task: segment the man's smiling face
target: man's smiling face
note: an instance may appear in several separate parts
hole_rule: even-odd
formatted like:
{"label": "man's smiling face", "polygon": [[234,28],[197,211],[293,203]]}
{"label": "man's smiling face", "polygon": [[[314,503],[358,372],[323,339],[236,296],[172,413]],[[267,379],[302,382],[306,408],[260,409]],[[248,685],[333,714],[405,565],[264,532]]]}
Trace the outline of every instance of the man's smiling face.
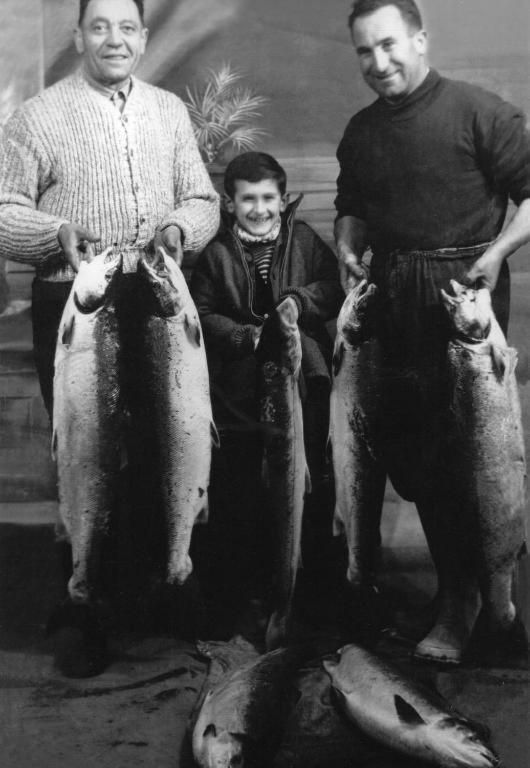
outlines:
{"label": "man's smiling face", "polygon": [[397,102],[405,98],[421,84],[428,70],[425,60],[426,44],[426,37],[423,30],[415,30],[409,26],[396,6],[388,5],[380,8],[372,13],[357,18],[353,24],[352,35],[353,43],[358,56],[363,77],[368,86],[384,99]]}
{"label": "man's smiling face", "polygon": [[90,0],[81,24],[75,31],[75,42],[77,50],[82,56],[86,75],[99,84],[118,88],[126,82],[135,69],[144,51],[148,33],[141,20],[137,5],[131,0]]}

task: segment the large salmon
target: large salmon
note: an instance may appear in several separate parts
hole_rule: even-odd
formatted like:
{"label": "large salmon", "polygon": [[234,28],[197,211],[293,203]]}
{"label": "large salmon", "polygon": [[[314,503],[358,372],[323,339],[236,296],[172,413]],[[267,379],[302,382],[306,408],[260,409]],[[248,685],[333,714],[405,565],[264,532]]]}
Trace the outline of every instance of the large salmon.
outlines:
{"label": "large salmon", "polygon": [[265,438],[265,456],[269,487],[268,497],[274,530],[274,567],[275,595],[274,610],[269,622],[266,635],[267,648],[272,649],[284,641],[288,633],[301,550],[301,534],[305,492],[309,490],[309,475],[305,453],[302,408],[299,389],[299,377],[302,353],[300,334],[291,300],[287,298],[276,309],[264,324],[256,354],[261,374],[261,422],[275,427]]}
{"label": "large salmon", "polygon": [[201,328],[197,312],[182,273],[174,260],[159,250],[152,260],[145,256],[140,262],[140,272],[145,278],[154,296],[153,311],[145,312],[142,327],[142,369],[143,387],[155,437],[157,486],[166,523],[168,548],[167,579],[170,584],[183,584],[193,569],[189,551],[193,526],[198,521],[206,521],[208,514],[208,494],[212,443],[217,441],[211,409],[207,363]]}
{"label": "large salmon", "polygon": [[484,741],[479,727],[450,709],[444,699],[435,692],[407,679],[401,672],[373,654],[355,645],[347,645],[338,652],[339,660],[324,660],[323,664],[330,677],[341,707],[348,718],[369,736],[399,752],[444,768],[492,768],[499,765],[499,760]]}
{"label": "large salmon", "polygon": [[379,385],[380,363],[380,347],[372,333],[374,308],[377,301],[377,287],[363,279],[347,296],[339,313],[333,359],[333,374],[330,404],[330,423],[329,436],[332,454],[336,498],[333,530],[336,535],[345,533],[348,547],[347,581],[354,587],[370,586],[374,583],[379,537],[379,527],[385,487],[386,472],[378,448],[374,425],[380,404]]}
{"label": "large salmon", "polygon": [[299,695],[294,686],[296,673],[301,662],[307,659],[313,651],[308,646],[279,649],[250,660],[238,669],[228,674],[226,678],[206,692],[193,730],[192,739],[193,754],[197,764],[203,768],[237,768],[268,766],[279,744],[292,705]]}
{"label": "large salmon", "polygon": [[455,522],[464,543],[466,557],[472,564],[479,582],[483,606],[494,630],[504,630],[510,626],[515,616],[515,609],[511,597],[512,582],[517,556],[524,544],[525,532],[524,517],[526,464],[520,405],[515,374],[517,351],[509,347],[493,313],[488,289],[473,290],[451,281],[453,296],[441,290],[442,299],[452,323],[453,337],[448,346],[448,362],[451,387],[451,442],[446,463],[459,508],[458,518]]}
{"label": "large salmon", "polygon": [[60,517],[72,546],[73,572],[68,585],[69,596],[74,603],[89,603],[94,600],[99,575],[100,555],[115,497],[117,474],[120,468],[122,407],[118,373],[119,340],[114,304],[115,281],[113,277],[120,257],[108,249],[88,262],[82,262],[63,313],[59,329],[55,360],[53,430],[53,451],[57,461]]}

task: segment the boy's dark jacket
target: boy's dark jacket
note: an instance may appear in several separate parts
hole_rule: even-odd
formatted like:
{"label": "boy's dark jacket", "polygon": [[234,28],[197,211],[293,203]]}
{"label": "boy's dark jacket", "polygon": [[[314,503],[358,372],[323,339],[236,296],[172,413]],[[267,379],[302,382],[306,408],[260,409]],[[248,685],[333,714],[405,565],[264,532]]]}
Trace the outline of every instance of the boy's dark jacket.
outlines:
{"label": "boy's dark jacket", "polygon": [[[203,252],[196,263],[191,282],[191,292],[199,313],[207,347],[210,374],[214,387],[214,400],[221,397],[246,411],[247,415],[255,415],[256,367],[254,352],[253,329],[264,322],[264,317],[256,313],[253,303],[255,292],[255,276],[253,260],[243,249],[231,226],[225,224]],[[337,316],[344,298],[338,275],[337,259],[331,250],[306,223],[294,218],[301,196],[288,206],[282,217],[282,225],[270,271],[271,286],[275,305],[288,295],[295,299],[300,313],[298,323],[301,330],[303,356],[302,371],[306,384],[313,377],[329,377],[329,362],[331,351],[331,338],[325,326],[326,321]]]}

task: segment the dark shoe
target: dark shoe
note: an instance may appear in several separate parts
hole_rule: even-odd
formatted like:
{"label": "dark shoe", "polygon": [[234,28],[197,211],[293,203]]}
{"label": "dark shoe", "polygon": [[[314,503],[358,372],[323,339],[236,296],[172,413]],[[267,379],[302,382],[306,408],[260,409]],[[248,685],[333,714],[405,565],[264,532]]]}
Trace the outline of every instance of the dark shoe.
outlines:
{"label": "dark shoe", "polygon": [[84,678],[98,675],[104,670],[108,662],[107,651],[107,634],[105,630],[101,612],[91,606],[74,603],[69,598],[57,607],[48,621],[46,632],[51,639],[53,644],[55,667],[64,675],[71,678]]}

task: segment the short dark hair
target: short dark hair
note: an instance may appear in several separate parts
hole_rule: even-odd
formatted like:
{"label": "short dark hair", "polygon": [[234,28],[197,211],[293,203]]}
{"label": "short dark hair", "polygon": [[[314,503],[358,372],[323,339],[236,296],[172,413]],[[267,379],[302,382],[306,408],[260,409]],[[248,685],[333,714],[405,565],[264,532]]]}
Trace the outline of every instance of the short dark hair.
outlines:
{"label": "short dark hair", "polygon": [[[81,25],[88,5],[89,5],[90,0],[80,0],[79,11],[79,15],[78,24]],[[144,0],[133,0],[134,4],[137,6],[140,17],[142,24],[144,23]]]}
{"label": "short dark hair", "polygon": [[245,152],[234,158],[228,165],[225,171],[224,180],[224,188],[227,195],[233,200],[235,193],[235,185],[237,180],[242,180],[252,183],[256,183],[266,179],[273,179],[277,184],[282,197],[286,191],[286,172],[273,156],[260,152]]}
{"label": "short dark hair", "polygon": [[402,17],[409,27],[417,31],[423,29],[423,23],[420,11],[414,0],[354,0],[351,13],[348,18],[348,27],[352,33],[355,20],[362,16],[368,15],[386,6],[395,6],[399,11]]}

